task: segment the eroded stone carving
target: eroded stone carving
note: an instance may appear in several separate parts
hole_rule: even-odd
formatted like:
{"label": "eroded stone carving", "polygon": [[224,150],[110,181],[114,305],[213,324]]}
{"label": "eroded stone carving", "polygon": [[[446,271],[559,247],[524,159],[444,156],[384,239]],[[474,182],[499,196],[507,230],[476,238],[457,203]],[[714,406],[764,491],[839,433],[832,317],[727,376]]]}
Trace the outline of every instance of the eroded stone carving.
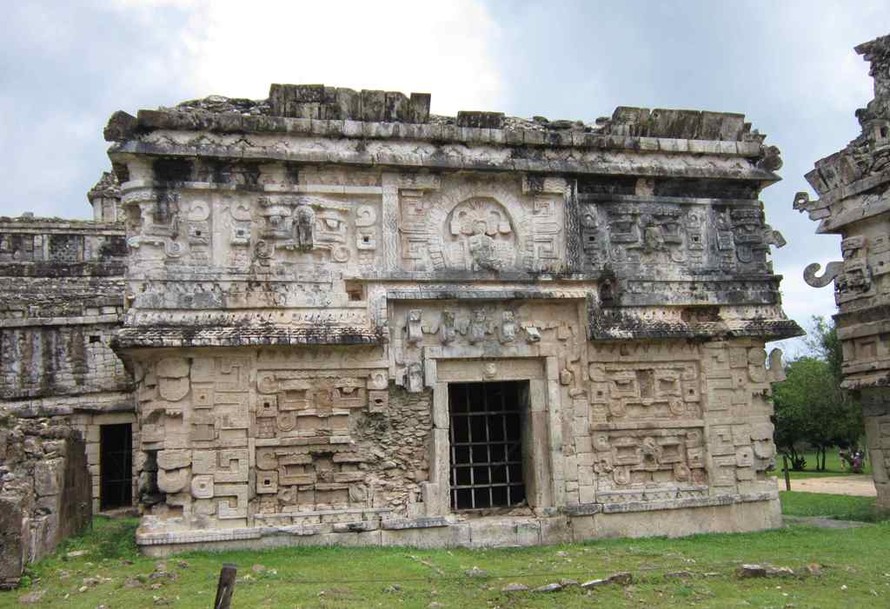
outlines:
{"label": "eroded stone carving", "polygon": [[514,313],[511,311],[504,311],[502,314],[502,320],[500,330],[500,342],[505,344],[515,341],[517,333],[517,326]]}
{"label": "eroded stone carving", "polygon": [[824,287],[836,279],[843,271],[844,266],[842,262],[831,262],[826,265],[826,269],[822,276],[816,276],[821,267],[821,263],[813,263],[807,266],[804,271],[804,278],[807,284],[813,287]]}
{"label": "eroded stone carving", "polygon": [[440,342],[445,345],[451,344],[456,339],[455,317],[455,313],[452,311],[442,311],[442,319],[440,327]]}
{"label": "eroded stone carving", "polygon": [[[687,510],[686,521],[695,522],[695,509],[752,514],[757,526],[772,525],[775,489],[763,472],[770,459],[768,381],[779,373],[774,361],[765,367],[764,341],[797,331],[780,310],[767,251],[783,240],[765,222],[758,194],[776,157],[737,115],[624,108],[598,126],[529,122],[486,113],[464,113],[453,121],[416,115],[403,96],[312,86],[280,86],[267,104],[219,100],[133,116],[137,129],[118,116],[110,133],[131,153],[111,155],[130,173],[121,194],[135,240],[128,289],[134,296],[118,345],[138,369],[139,449],[148,502],[140,542],[172,545],[209,532],[231,541],[285,531],[303,535],[349,534],[379,543],[426,542],[423,526],[476,527],[452,516],[463,509],[455,495],[449,392],[454,382],[507,391],[522,421],[513,473],[524,485],[525,500],[506,507],[550,530],[558,518],[578,520],[578,532],[609,525],[612,512],[634,513],[642,525],[667,509]],[[238,133],[220,121],[237,115]]]}
{"label": "eroded stone carving", "polygon": [[416,345],[423,341],[423,334],[421,326],[422,312],[420,309],[413,309],[408,312],[408,317],[406,330],[408,343]]}
{"label": "eroded stone carving", "polygon": [[314,211],[309,205],[299,205],[294,209],[293,232],[293,239],[297,248],[303,251],[308,251],[314,248],[315,224],[316,220]]}
{"label": "eroded stone carving", "polygon": [[475,344],[484,341],[488,332],[488,324],[485,309],[476,309],[473,313],[467,329],[467,339],[470,344]]}
{"label": "eroded stone carving", "polygon": [[693,362],[682,363],[622,364],[590,364],[590,378],[593,383],[591,397],[594,420],[607,420],[629,416],[633,418],[673,418],[678,417],[697,418],[701,416],[700,403],[700,382],[697,364]]}
{"label": "eroded stone carving", "polygon": [[406,372],[406,387],[410,393],[419,393],[423,391],[423,373],[422,364],[415,362],[408,364]]}

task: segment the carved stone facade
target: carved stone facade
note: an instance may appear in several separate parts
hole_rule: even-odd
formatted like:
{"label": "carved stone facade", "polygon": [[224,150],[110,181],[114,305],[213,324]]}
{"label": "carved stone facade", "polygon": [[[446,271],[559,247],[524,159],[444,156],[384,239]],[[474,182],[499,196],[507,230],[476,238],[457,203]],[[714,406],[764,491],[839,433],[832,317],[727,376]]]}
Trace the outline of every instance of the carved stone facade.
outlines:
{"label": "carved stone facade", "polygon": [[134,371],[139,434],[136,458],[144,517],[136,539],[145,551],[158,554],[195,544],[357,543],[478,546],[553,542],[605,535],[675,534],[768,528],[780,524],[776,485],[767,473],[774,459],[768,391],[781,369],[779,353],[767,360],[763,343],[800,333],[783,313],[768,252],[783,239],[765,223],[759,190],[778,179],[779,154],[737,114],[620,108],[604,123],[525,121],[487,112],[460,112],[456,118],[430,116],[428,95],[273,84],[269,99],[258,102],[213,98],[131,116],[118,111],[106,127],[130,247],[126,318],[114,346]]}
{"label": "carved stone facade", "polygon": [[890,35],[859,45],[856,50],[871,66],[870,74],[874,80],[874,99],[856,113],[863,132],[842,150],[816,162],[815,169],[805,176],[820,197],[811,201],[807,193],[797,193],[793,207],[820,222],[817,232],[842,235],[842,261],[829,263],[823,275],[819,276],[820,264],[807,266],[804,276],[807,282],[814,287],[823,287],[834,281],[835,296],[839,311],[835,318],[843,351],[844,386],[860,394],[865,416],[867,439],[879,505],[890,509],[890,337]]}

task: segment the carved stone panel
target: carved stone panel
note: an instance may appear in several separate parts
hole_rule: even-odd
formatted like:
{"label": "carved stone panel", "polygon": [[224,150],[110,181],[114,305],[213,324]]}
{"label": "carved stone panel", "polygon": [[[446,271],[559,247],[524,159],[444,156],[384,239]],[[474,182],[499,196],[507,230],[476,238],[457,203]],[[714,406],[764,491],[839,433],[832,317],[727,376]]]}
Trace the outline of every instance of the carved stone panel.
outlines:
{"label": "carved stone panel", "polygon": [[763,212],[758,204],[732,208],[698,203],[638,202],[595,200],[585,200],[581,207],[581,239],[587,268],[596,269],[608,264],[618,269],[632,268],[650,277],[669,277],[707,268],[735,271],[766,273],[771,271],[767,258],[770,245],[781,246],[785,243],[781,235],[763,222]]}
{"label": "carved stone panel", "polygon": [[610,422],[624,420],[701,419],[700,377],[697,362],[692,361],[680,362],[594,363],[590,364],[592,420],[598,422]]}
{"label": "carved stone panel", "polygon": [[703,432],[702,428],[688,428],[632,430],[601,430],[594,428],[593,435],[594,465],[593,470],[596,475],[597,495],[598,500],[613,503],[645,499],[634,495],[646,492],[645,500],[656,500],[659,493],[665,493],[665,499],[672,499],[682,492],[698,494],[704,491],[708,481],[702,444]]}
{"label": "carved stone panel", "polygon": [[316,195],[265,197],[260,199],[259,204],[261,221],[256,249],[256,258],[269,263],[330,263],[351,268],[371,268],[379,259],[377,251],[380,240],[379,203],[375,201],[356,202],[330,196]]}
{"label": "carved stone panel", "polygon": [[509,270],[542,271],[558,270],[563,263],[564,238],[562,196],[555,194],[522,192],[518,184],[502,181],[481,181],[477,183],[457,185],[444,180],[440,190],[424,191],[405,189],[401,190],[399,222],[402,260],[406,270],[432,272],[449,270],[476,273],[496,273]]}

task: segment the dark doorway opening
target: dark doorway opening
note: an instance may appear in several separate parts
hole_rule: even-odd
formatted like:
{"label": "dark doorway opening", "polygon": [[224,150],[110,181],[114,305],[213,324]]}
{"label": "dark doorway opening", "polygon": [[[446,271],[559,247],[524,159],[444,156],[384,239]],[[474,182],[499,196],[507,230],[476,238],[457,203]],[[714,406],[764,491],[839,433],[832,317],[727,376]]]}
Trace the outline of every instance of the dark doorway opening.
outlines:
{"label": "dark doorway opening", "polygon": [[132,426],[128,424],[116,424],[114,425],[101,425],[100,433],[100,509],[104,510],[132,506]]}
{"label": "dark doorway opening", "polygon": [[528,404],[528,380],[514,382],[449,383],[451,471],[451,502],[453,510],[472,510],[522,505],[527,498],[523,475],[522,424]]}

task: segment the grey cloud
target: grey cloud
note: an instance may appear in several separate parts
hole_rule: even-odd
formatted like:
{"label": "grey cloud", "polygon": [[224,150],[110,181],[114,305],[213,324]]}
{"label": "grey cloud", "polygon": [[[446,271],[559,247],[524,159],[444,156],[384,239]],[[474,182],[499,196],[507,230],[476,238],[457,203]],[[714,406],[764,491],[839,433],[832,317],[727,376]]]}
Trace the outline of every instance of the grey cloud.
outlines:
{"label": "grey cloud", "polygon": [[8,152],[7,161],[0,169],[0,178],[5,186],[0,215],[16,215],[29,210],[47,216],[88,217],[91,212],[84,194],[108,165],[101,131],[108,117],[115,109],[175,102],[184,95],[186,75],[182,62],[175,61],[179,33],[185,21],[183,12],[173,7],[156,10],[150,14],[116,9],[110,5],[87,2],[73,3],[30,1],[11,4],[4,8],[5,34],[0,42],[0,106],[4,115],[0,137],[0,146]]}

